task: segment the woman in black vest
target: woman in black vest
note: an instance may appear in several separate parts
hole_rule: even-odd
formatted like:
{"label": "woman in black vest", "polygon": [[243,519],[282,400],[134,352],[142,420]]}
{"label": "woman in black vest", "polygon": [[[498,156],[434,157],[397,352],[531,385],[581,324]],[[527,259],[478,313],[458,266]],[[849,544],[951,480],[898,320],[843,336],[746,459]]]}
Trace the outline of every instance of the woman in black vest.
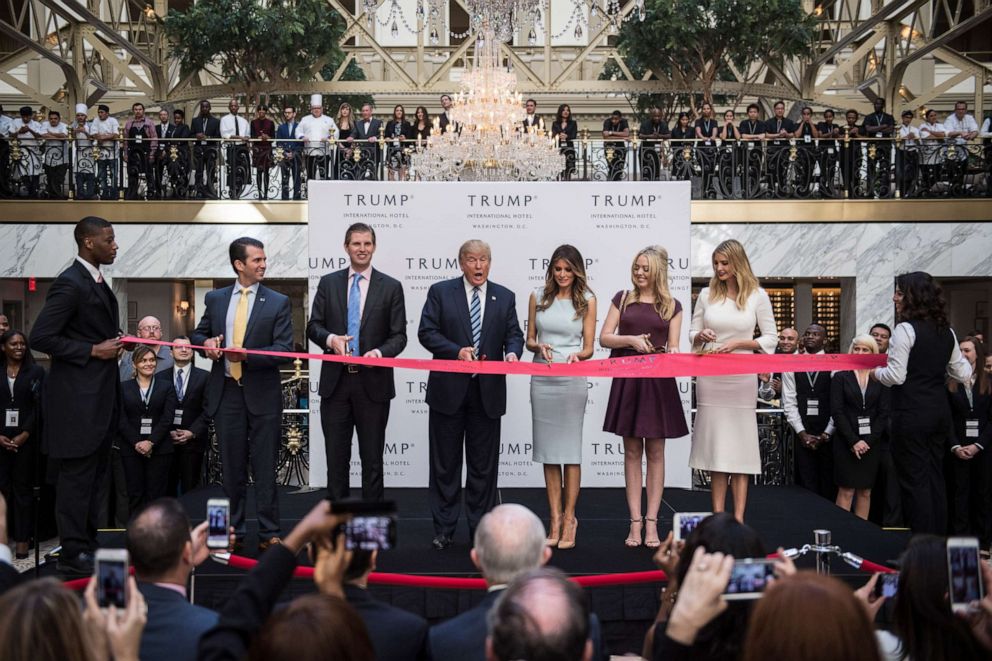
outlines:
{"label": "woman in black vest", "polygon": [[[854,504],[855,515],[866,520],[870,511],[871,491],[879,470],[881,453],[877,446],[889,422],[889,391],[869,378],[869,370],[835,372],[831,381],[831,412],[835,427],[833,442],[834,464],[834,478],[838,489],[836,504],[848,512]],[[854,338],[850,348],[850,354],[878,354],[878,344],[872,336],[866,334]]]}
{"label": "woman in black vest", "polygon": [[950,453],[947,457],[948,494],[950,502],[950,533],[958,535],[978,535],[984,549],[992,540],[992,455],[989,451],[992,447],[992,380],[983,368],[986,357],[985,345],[974,336],[967,336],[959,344],[959,349],[972,368],[972,378],[963,385],[953,380],[948,380],[948,395],[953,421],[953,435]]}
{"label": "woman in black vest", "polygon": [[131,355],[135,368],[135,377],[121,383],[121,401],[119,423],[119,446],[127,487],[129,508],[132,515],[146,503],[166,495],[173,454],[172,440],[168,432],[173,422],[176,406],[175,389],[168,380],[154,378],[157,362],[156,354],[149,346],[138,344]]}
{"label": "woman in black vest", "polygon": [[873,370],[874,379],[891,388],[892,407],[891,446],[906,522],[914,533],[946,534],[947,507],[943,470],[944,453],[949,445],[951,414],[947,398],[945,381],[947,377],[963,383],[971,377],[971,367],[960,352],[954,332],[950,329],[945,312],[946,304],[941,287],[925,271],[898,275],[893,299],[899,323],[893,332],[888,353],[888,365]]}
{"label": "woman in black vest", "polygon": [[0,411],[4,415],[3,426],[0,430],[0,489],[10,504],[13,517],[11,534],[17,559],[27,558],[33,520],[33,488],[37,484],[40,414],[38,403],[45,374],[43,368],[35,364],[24,333],[11,329],[0,337],[0,348],[6,371],[6,383],[0,389]]}

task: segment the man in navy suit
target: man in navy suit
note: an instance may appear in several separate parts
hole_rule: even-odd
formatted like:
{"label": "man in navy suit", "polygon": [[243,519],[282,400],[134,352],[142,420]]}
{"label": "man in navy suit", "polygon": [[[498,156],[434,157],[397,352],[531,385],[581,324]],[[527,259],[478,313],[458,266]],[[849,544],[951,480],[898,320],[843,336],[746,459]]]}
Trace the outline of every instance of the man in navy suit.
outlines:
{"label": "man in navy suit", "polygon": [[[487,594],[477,605],[455,617],[431,628],[429,634],[429,652],[433,659],[456,659],[460,661],[484,661],[486,657],[486,641],[488,633],[487,617],[502,593],[514,580],[546,564],[550,558],[552,551],[546,544],[543,524],[533,512],[520,504],[502,504],[483,517],[476,531],[474,546],[470,553],[473,564],[478,568],[487,584]],[[590,615],[588,635],[592,645],[594,659],[603,659],[600,626],[596,615]]]}
{"label": "man in navy suit", "polygon": [[158,373],[155,377],[173,386],[176,392],[177,404],[170,431],[174,452],[173,468],[169,480],[169,494],[185,493],[199,486],[202,469],[202,463],[208,440],[208,427],[209,417],[206,412],[206,390],[210,373],[192,364],[193,354],[188,336],[178,336],[173,339],[172,356],[174,364],[171,368]]}
{"label": "man in navy suit", "polygon": [[296,121],[296,112],[294,106],[286,106],[283,110],[284,121],[276,128],[277,147],[283,148],[283,159],[280,164],[282,175],[282,200],[289,200],[289,180],[291,176],[293,183],[293,200],[300,200],[300,151],[301,143],[296,141],[296,130],[300,123]]}
{"label": "man in navy suit", "polygon": [[[484,514],[496,505],[501,417],[506,409],[506,376],[430,372],[425,400],[429,407],[429,497],[436,536],[432,543],[435,549],[444,550],[451,545],[459,517],[463,450],[467,469],[465,500],[470,537]],[[437,359],[517,361],[523,349],[523,335],[518,323],[513,292],[488,280],[491,258],[490,246],[481,240],[469,240],[460,247],[459,256],[463,277],[434,284],[429,290],[422,313],[418,336],[421,343]]]}
{"label": "man in navy suit", "polygon": [[[308,338],[327,353],[368,357],[395,357],[405,348],[407,340],[404,296],[401,282],[372,268],[371,263],[376,246],[375,230],[364,223],[355,223],[346,230],[344,245],[350,259],[349,268],[322,276],[316,292],[307,329]],[[395,396],[393,369],[358,366],[325,361],[321,367],[319,388],[321,419],[327,459],[329,499],[336,501],[348,498],[352,439],[357,430],[362,469],[362,496],[364,500],[383,501],[383,457],[390,402]]]}
{"label": "man in navy suit", "polygon": [[344,598],[353,607],[366,625],[377,661],[418,661],[427,658],[427,644],[428,624],[422,617],[375,599],[367,590],[369,574],[375,570],[378,550],[369,551],[355,549],[344,575]]}
{"label": "man in navy suit", "polygon": [[[207,346],[206,356],[215,361],[207,387],[207,413],[214,419],[221,457],[224,493],[230,500],[232,525],[241,544],[245,535],[245,499],[247,491],[248,461],[251,456],[255,485],[260,551],[279,543],[280,526],[276,485],[276,467],[281,435],[282,393],[279,367],[286,359],[244,353],[243,349],[292,352],[293,333],[289,298],[262,285],[266,269],[266,257],[263,244],[255,238],[243,237],[232,241],[229,250],[230,261],[238,277],[234,285],[214,290],[206,295],[204,313],[191,338],[193,344]],[[221,352],[221,348],[242,349]]]}
{"label": "man in navy suit", "polygon": [[100,267],[115,262],[117,247],[113,226],[104,219],[90,216],[78,221],[73,232],[78,249],[77,258],[52,284],[31,336],[32,347],[51,356],[50,378],[46,382],[43,395],[43,408],[46,412],[42,447],[58,466],[56,493],[56,515],[62,547],[58,565],[60,571],[84,574],[92,574],[101,497],[105,497],[111,445],[117,432],[120,389],[117,361],[121,348],[117,300],[101,274]]}
{"label": "man in navy suit", "polygon": [[127,529],[126,542],[138,587],[147,604],[147,622],[142,632],[139,657],[143,661],[196,661],[198,640],[204,632],[217,625],[218,613],[189,603],[186,590],[192,569],[207,559],[209,551],[206,545],[208,527],[205,521],[191,532],[189,520],[180,502],[171,498],[162,498],[151,502],[133,518]]}
{"label": "man in navy suit", "polygon": [[383,126],[381,121],[373,116],[374,107],[367,102],[361,109],[361,117],[354,125],[351,136],[356,141],[355,145],[362,153],[365,160],[365,167],[360,175],[362,179],[374,179],[380,155],[378,143],[380,132]]}

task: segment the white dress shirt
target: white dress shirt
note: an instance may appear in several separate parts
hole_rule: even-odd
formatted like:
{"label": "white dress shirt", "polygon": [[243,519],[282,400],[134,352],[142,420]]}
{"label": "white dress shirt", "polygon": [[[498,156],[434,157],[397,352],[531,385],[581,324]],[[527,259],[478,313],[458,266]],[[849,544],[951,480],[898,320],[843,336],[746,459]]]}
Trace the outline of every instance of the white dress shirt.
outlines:
{"label": "white dress shirt", "polygon": [[65,123],[59,122],[55,127],[45,123],[42,133],[65,137],[61,138],[46,139],[43,157],[45,166],[55,166],[68,164],[69,147],[68,140],[68,127]]}
{"label": "white dress shirt", "polygon": [[12,121],[12,119],[6,115],[0,114],[0,136],[6,137],[9,133],[10,128]]}
{"label": "white dress shirt", "polygon": [[[806,430],[798,407],[798,398],[795,380],[797,373],[783,372],[781,376],[782,406],[788,421],[798,435]],[[832,374],[828,371],[813,373],[803,372],[801,378],[808,378],[812,385],[818,378],[829,378]],[[833,435],[835,427],[831,416],[823,433]],[[826,353],[822,349],[815,355],[821,355]],[[815,374],[815,378],[811,375]]]}
{"label": "white dress shirt", "polygon": [[173,384],[175,387],[176,379],[179,373],[182,373],[182,389],[176,393],[178,401],[181,403],[187,390],[192,369],[192,361],[186,365],[182,367],[174,364]]}
{"label": "white dress shirt", "polygon": [[[350,303],[352,282],[356,272],[361,276],[358,283],[360,295],[359,318],[363,318],[365,304],[367,299],[372,268],[370,264],[364,271],[359,272],[349,266],[346,290],[346,301]],[[332,350],[332,341],[338,336],[334,334],[330,334],[327,339],[326,344],[327,349]],[[381,351],[377,348],[369,351],[372,357],[382,357]]]}
{"label": "white dress shirt", "polygon": [[903,140],[903,144],[907,147],[912,147],[916,145],[916,140],[920,138],[921,136],[919,129],[911,125],[900,125],[898,135]]}
{"label": "white dress shirt", "polygon": [[77,256],[75,260],[83,265],[95,282],[99,283],[103,281],[102,274],[98,267],[93,265],[81,257]]}
{"label": "white dress shirt", "polygon": [[[238,304],[240,300],[242,285],[236,281],[234,286],[227,313],[225,327],[224,347],[233,347],[235,317]],[[255,283],[249,287],[247,317],[246,322],[250,319],[254,304],[258,294],[259,283]],[[230,361],[225,358],[225,375],[230,377]]]}
{"label": "white dress shirt", "polygon": [[326,115],[316,117],[311,114],[301,119],[297,127],[295,137],[305,140],[304,146],[307,156],[325,156],[329,150],[329,145],[326,141],[331,138],[337,139],[339,135],[338,127],[332,118]]}
{"label": "white dress shirt", "polygon": [[[222,138],[231,138],[236,136],[245,137],[250,137],[250,128],[249,124],[245,118],[238,116],[229,113],[220,119],[220,126],[219,130]],[[237,132],[234,130],[237,126]]]}
{"label": "white dress shirt", "polygon": [[[902,385],[906,381],[909,354],[916,341],[916,335],[912,325],[907,322],[902,322],[897,325],[893,332],[889,345],[887,366],[875,368],[874,375],[879,382],[886,386]],[[961,383],[967,383],[973,373],[970,365],[960,352],[958,341],[952,329],[953,348],[947,364],[947,374],[952,378]]]}
{"label": "white dress shirt", "polygon": [[[979,128],[975,119],[971,114],[966,114],[963,119],[958,119],[957,115],[953,113],[947,117],[943,123],[946,131],[951,132],[958,132],[963,133],[978,132]],[[957,144],[962,145],[967,142],[963,137],[957,136],[954,139]]]}
{"label": "white dress shirt", "polygon": [[25,123],[21,117],[13,119],[10,125],[9,132],[10,136],[18,140],[22,147],[35,147],[39,146],[39,142],[31,132],[17,133],[22,127],[27,126],[37,133],[41,134],[45,133],[45,129],[42,124],[32,119]]}
{"label": "white dress shirt", "polygon": [[[108,116],[107,120],[95,119],[90,123],[91,133],[94,135],[101,135],[108,134],[119,135],[120,126],[116,118]],[[117,142],[109,140],[103,140],[99,142],[100,149],[100,160],[106,160],[116,158]]]}

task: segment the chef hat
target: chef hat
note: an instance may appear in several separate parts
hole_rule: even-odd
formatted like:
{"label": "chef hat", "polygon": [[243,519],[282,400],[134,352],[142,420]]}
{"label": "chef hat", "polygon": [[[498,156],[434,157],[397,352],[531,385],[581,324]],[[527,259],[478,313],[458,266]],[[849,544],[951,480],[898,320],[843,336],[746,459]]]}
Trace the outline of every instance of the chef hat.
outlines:
{"label": "chef hat", "polygon": [[75,106],[75,110],[76,114],[88,114],[88,108],[85,103],[77,103]]}
{"label": "chef hat", "polygon": [[322,107],[322,94],[312,94],[310,100],[310,108],[317,107]]}

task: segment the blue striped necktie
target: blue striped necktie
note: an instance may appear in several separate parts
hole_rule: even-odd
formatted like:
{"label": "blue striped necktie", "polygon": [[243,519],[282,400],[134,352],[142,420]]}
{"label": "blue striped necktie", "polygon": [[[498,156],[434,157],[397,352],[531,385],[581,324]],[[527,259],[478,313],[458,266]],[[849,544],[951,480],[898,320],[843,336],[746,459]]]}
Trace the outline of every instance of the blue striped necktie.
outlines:
{"label": "blue striped necktie", "polygon": [[473,345],[477,358],[480,352],[481,332],[481,307],[479,295],[479,287],[473,287],[473,292],[471,301],[470,312]]}
{"label": "blue striped necktie", "polygon": [[347,329],[348,335],[352,338],[349,343],[349,347],[353,356],[359,355],[359,341],[361,293],[359,283],[362,277],[360,273],[355,273],[349,295],[347,313],[348,317],[347,324]]}

